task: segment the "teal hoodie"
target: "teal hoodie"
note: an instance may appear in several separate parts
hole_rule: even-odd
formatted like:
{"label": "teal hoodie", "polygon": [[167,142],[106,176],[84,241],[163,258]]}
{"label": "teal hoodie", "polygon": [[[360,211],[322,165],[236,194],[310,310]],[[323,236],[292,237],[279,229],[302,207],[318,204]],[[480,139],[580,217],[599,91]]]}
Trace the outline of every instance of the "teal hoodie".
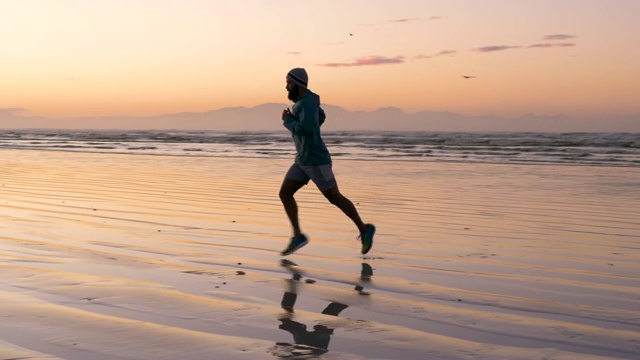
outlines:
{"label": "teal hoodie", "polygon": [[296,164],[306,166],[317,166],[331,164],[331,157],[321,137],[320,126],[324,123],[326,116],[324,111],[320,106],[320,97],[308,89],[302,96],[295,100],[289,116],[285,119],[283,124],[292,134],[295,144],[297,153],[296,158]]}

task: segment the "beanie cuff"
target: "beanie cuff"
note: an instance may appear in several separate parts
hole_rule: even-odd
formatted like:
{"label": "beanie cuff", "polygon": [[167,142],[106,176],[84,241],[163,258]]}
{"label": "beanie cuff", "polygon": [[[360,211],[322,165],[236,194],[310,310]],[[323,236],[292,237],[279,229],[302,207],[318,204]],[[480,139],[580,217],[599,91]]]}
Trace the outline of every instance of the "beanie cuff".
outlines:
{"label": "beanie cuff", "polygon": [[286,76],[289,78],[294,82],[299,85],[302,86],[307,87],[307,82],[301,79],[290,73]]}

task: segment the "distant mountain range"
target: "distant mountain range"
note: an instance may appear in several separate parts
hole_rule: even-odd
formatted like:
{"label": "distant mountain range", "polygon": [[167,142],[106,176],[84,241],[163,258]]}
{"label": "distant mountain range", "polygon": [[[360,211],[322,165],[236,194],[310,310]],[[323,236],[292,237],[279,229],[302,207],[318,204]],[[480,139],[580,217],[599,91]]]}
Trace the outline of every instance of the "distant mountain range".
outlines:
{"label": "distant mountain range", "polygon": [[[514,118],[491,116],[470,117],[448,112],[423,111],[411,114],[394,107],[381,108],[374,111],[349,111],[337,106],[323,105],[327,115],[327,120],[322,130],[421,131],[521,131],[544,132],[640,132],[640,114],[602,118],[594,117],[578,119],[562,115],[526,115]],[[171,129],[192,130],[247,131],[267,131],[282,130],[281,111],[291,105],[284,104],[267,103],[253,107],[231,107],[203,112],[188,112],[142,117],[98,117],[52,118],[22,115],[15,109],[0,109],[0,128],[7,129],[31,128],[66,129],[148,129],[167,130]]]}

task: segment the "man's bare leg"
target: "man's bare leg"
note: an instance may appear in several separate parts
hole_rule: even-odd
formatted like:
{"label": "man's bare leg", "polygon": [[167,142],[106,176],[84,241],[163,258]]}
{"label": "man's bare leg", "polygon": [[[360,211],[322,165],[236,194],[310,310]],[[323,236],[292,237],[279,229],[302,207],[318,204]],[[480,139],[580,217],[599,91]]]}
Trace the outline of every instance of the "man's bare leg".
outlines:
{"label": "man's bare leg", "polygon": [[282,184],[280,189],[279,196],[282,202],[293,229],[293,236],[296,237],[301,235],[301,232],[298,215],[298,209],[297,204],[295,200],[294,195],[297,191],[305,185],[305,183],[295,180],[285,178]]}
{"label": "man's bare leg", "polygon": [[326,190],[322,192],[323,194],[329,201],[331,203],[338,207],[342,212],[354,222],[358,229],[361,235],[367,231],[365,223],[361,219],[357,210],[353,203],[347,198],[343,195],[340,192],[337,185],[330,189]]}

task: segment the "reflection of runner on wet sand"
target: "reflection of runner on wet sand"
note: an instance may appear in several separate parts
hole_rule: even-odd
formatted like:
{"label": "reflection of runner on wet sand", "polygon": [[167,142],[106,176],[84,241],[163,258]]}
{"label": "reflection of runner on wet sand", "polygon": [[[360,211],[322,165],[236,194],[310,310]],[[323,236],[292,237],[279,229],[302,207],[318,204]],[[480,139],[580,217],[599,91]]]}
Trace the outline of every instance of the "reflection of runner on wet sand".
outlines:
{"label": "reflection of runner on wet sand", "polygon": [[[335,330],[324,325],[313,325],[313,331],[308,331],[307,326],[296,321],[292,320],[288,317],[283,317],[279,319],[281,323],[278,328],[287,331],[293,335],[295,344],[300,345],[305,345],[311,347],[314,354],[321,354],[328,351],[328,346],[330,341],[330,337]],[[322,314],[337,316],[340,312],[348,307],[348,305],[332,302],[323,310]],[[283,304],[283,306],[291,306],[293,309],[293,303],[289,304]],[[283,301],[286,299],[283,296]],[[293,300],[295,303],[295,296]]]}
{"label": "reflection of runner on wet sand", "polygon": [[[299,359],[302,356],[320,355],[328,352],[328,346],[330,341],[330,337],[333,333],[334,329],[324,325],[313,325],[313,331],[309,331],[306,325],[291,319],[291,318],[297,298],[297,283],[301,280],[302,274],[292,267],[297,265],[290,261],[283,259],[281,265],[289,270],[292,274],[292,278],[287,280],[287,288],[284,294],[281,302],[281,306],[288,314],[278,319],[281,323],[278,328],[293,334],[295,344],[289,354],[282,354],[282,357],[290,357],[294,356]],[[337,302],[330,302],[322,312],[322,314],[334,316],[338,316],[348,305]],[[363,262],[360,278],[362,282],[368,282],[373,274],[371,266]],[[362,291],[363,287],[358,285],[354,288],[361,295],[369,295],[369,293]],[[280,346],[291,346],[290,344],[284,343],[276,343]]]}

